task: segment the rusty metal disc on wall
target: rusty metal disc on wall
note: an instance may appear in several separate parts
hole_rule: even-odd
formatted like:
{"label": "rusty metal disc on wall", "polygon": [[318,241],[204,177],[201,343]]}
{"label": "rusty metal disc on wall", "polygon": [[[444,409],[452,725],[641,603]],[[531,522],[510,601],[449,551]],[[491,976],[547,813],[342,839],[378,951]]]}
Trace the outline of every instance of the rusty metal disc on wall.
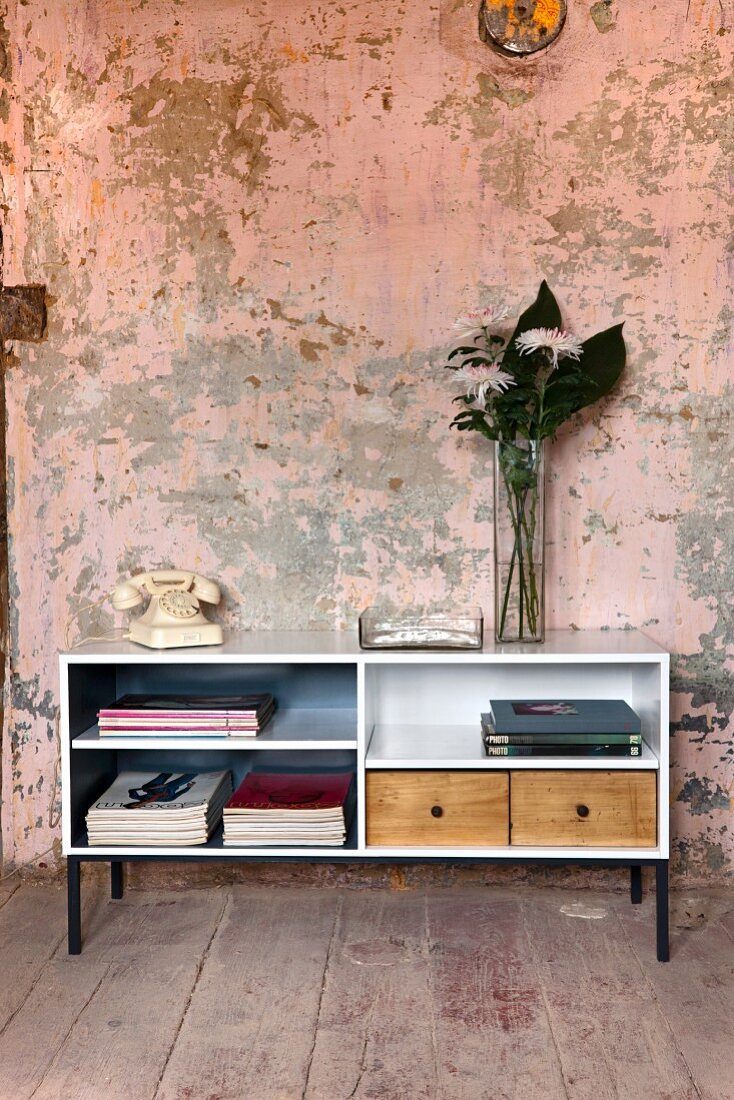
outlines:
{"label": "rusty metal disc on wall", "polygon": [[566,0],[481,0],[479,15],[479,37],[506,55],[515,56],[529,55],[545,48],[557,38],[564,24],[567,10]]}

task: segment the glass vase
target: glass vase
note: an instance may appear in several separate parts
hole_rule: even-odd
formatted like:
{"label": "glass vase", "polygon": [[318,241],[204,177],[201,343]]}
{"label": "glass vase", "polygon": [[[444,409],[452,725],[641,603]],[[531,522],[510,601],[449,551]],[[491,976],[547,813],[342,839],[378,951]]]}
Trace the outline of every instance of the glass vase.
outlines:
{"label": "glass vase", "polygon": [[544,633],[544,441],[518,439],[513,442],[495,441],[494,466],[495,625],[495,634],[497,642],[543,642]]}

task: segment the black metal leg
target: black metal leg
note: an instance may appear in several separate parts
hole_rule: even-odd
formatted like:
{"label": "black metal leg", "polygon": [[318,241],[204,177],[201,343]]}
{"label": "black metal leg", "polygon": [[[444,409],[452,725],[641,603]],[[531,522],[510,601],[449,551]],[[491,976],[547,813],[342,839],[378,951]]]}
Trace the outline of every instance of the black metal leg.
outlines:
{"label": "black metal leg", "polygon": [[669,915],[668,892],[668,860],[661,860],[656,862],[656,917],[657,939],[657,959],[661,962],[669,962]]}
{"label": "black metal leg", "polygon": [[642,868],[638,865],[634,865],[630,867],[630,895],[632,904],[640,904],[642,900]]}
{"label": "black metal leg", "polygon": [[67,859],[67,886],[68,908],[68,954],[78,956],[81,952],[81,907],[80,884],[80,859],[69,855]]}
{"label": "black metal leg", "polygon": [[123,898],[123,865],[121,861],[111,861],[110,865],[111,875],[111,898],[117,900]]}

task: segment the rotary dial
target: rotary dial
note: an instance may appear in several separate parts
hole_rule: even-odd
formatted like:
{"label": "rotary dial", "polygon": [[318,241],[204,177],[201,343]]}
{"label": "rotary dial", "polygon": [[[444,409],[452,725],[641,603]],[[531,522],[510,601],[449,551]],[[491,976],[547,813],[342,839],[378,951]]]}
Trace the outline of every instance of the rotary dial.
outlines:
{"label": "rotary dial", "polygon": [[195,616],[199,609],[197,600],[191,593],[182,591],[172,591],[162,594],[159,600],[159,605],[162,610],[173,617],[181,619],[189,619]]}

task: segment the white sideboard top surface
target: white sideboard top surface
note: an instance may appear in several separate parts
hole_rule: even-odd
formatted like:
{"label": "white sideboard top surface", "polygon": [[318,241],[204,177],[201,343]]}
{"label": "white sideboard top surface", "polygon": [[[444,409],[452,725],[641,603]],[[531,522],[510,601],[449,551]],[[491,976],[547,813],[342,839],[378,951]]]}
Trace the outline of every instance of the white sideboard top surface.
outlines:
{"label": "white sideboard top surface", "polygon": [[625,660],[656,663],[668,653],[640,631],[634,630],[560,630],[547,632],[545,643],[497,644],[489,637],[481,650],[433,649],[361,649],[356,631],[257,631],[231,633],[222,645],[161,650],[150,649],[128,641],[90,643],[61,654],[62,659],[71,664],[137,663],[235,663],[244,659],[261,660],[269,657],[281,661],[304,661],[327,658],[336,662],[360,658],[372,663],[441,663],[481,661],[488,658],[502,662],[524,662],[550,663],[567,658],[585,661]]}

